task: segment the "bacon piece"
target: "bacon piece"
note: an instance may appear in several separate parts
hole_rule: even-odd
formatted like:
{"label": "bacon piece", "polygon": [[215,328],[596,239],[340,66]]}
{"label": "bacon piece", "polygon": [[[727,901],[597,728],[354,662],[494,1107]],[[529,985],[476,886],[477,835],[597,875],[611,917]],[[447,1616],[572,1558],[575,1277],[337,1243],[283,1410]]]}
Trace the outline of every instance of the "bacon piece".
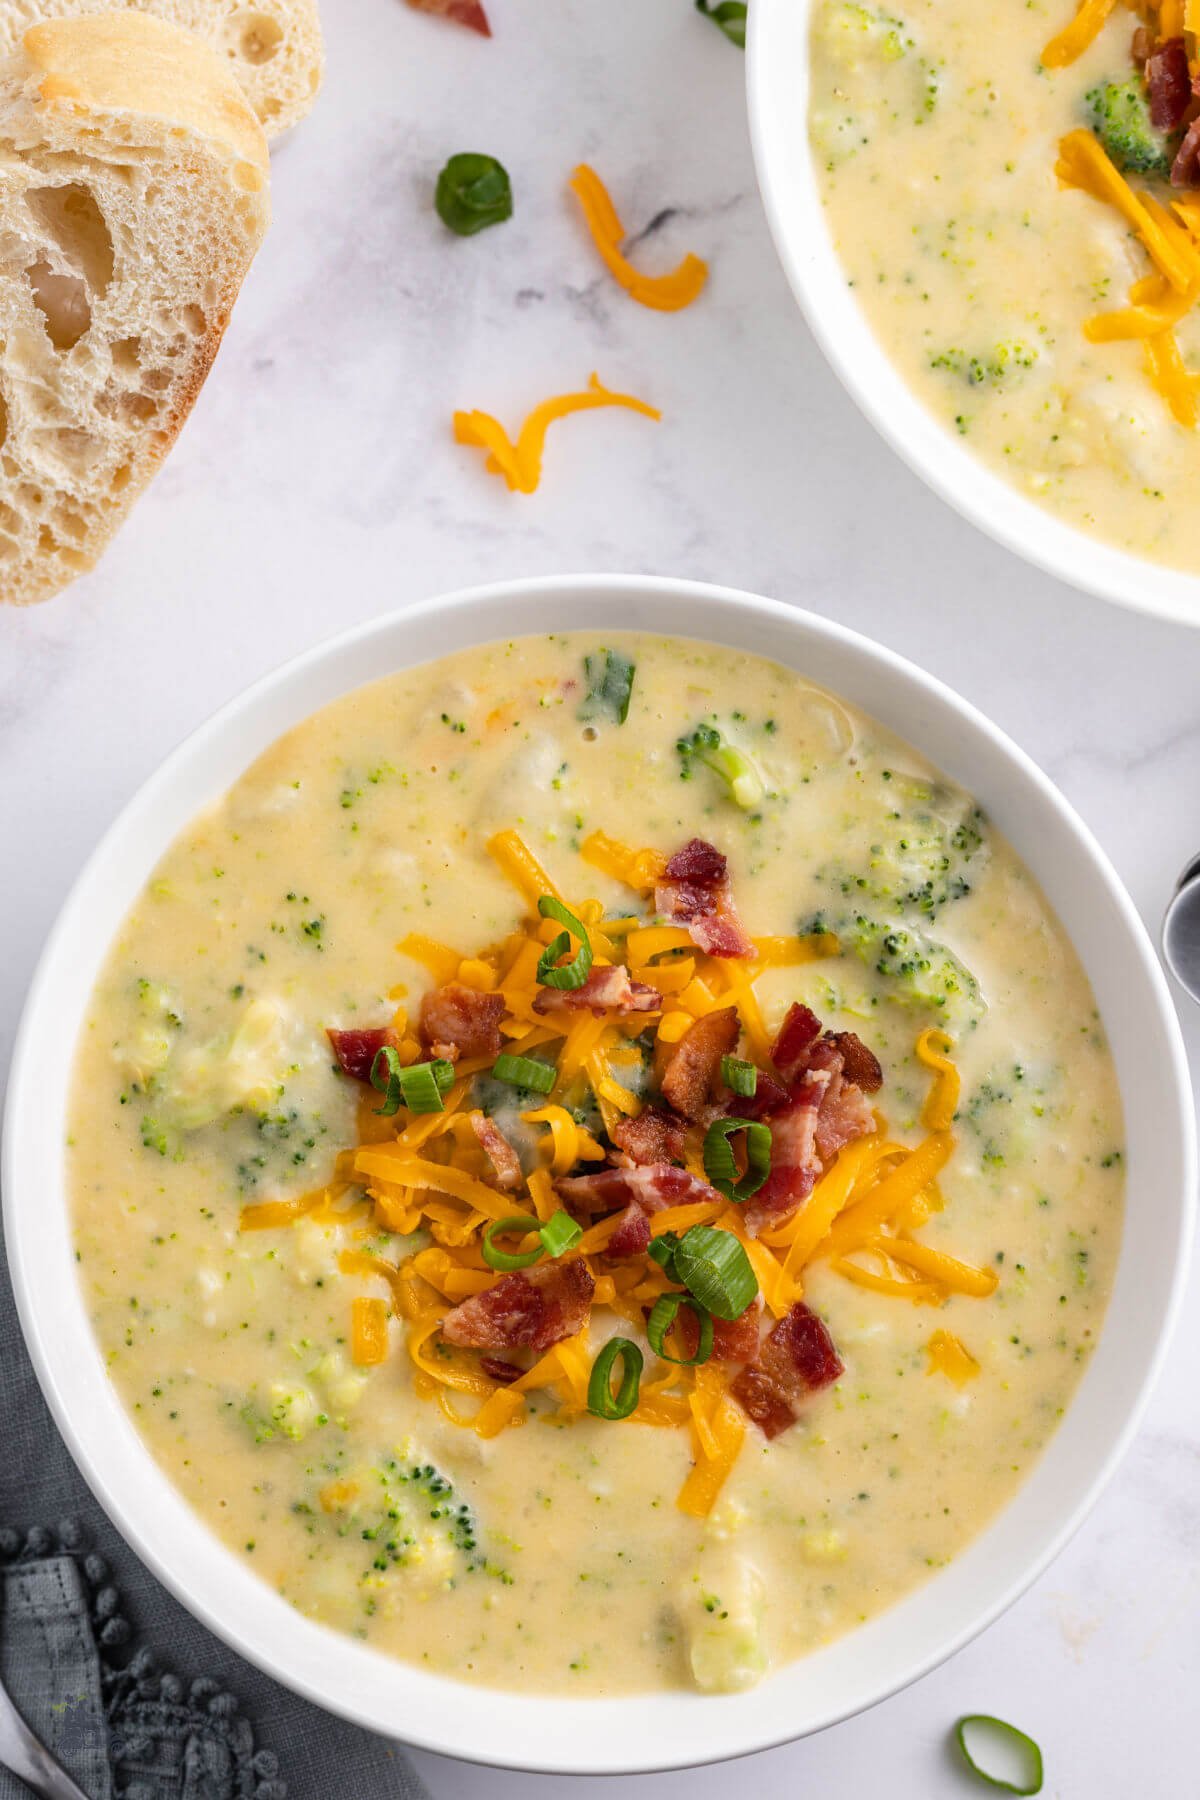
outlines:
{"label": "bacon piece", "polygon": [[809,1395],[837,1381],[845,1369],[823,1321],[803,1302],[797,1302],[768,1334],[755,1361],[742,1370],[728,1389],[750,1419],[772,1440],[797,1420]]}
{"label": "bacon piece", "polygon": [[1177,187],[1190,187],[1200,185],[1200,117],[1189,126],[1180,145],[1172,166],[1170,177],[1171,185]]}
{"label": "bacon piece", "polygon": [[[760,1324],[763,1310],[762,1297],[760,1293],[738,1319],[729,1321],[713,1318],[713,1336],[712,1359],[746,1363],[758,1356]],[[676,1316],[675,1327],[685,1356],[695,1356],[699,1344],[699,1326],[690,1308],[681,1306]]]}
{"label": "bacon piece", "polygon": [[505,1012],[505,1002],[502,994],[478,992],[455,981],[425,993],[420,1006],[419,1027],[421,1042],[430,1055],[453,1062],[462,1057],[497,1056],[501,1048],[499,1023]]}
{"label": "bacon piece", "polygon": [[791,1005],[778,1034],[772,1053],[772,1061],[785,1082],[790,1082],[808,1066],[808,1058],[821,1035],[822,1028],[820,1020],[807,1006],[797,1002]]}
{"label": "bacon piece", "polygon": [[655,909],[678,925],[684,926],[697,946],[709,955],[726,958],[752,956],[754,945],[744,930],[733,903],[726,858],[712,844],[694,838],[671,858],[655,891]]}
{"label": "bacon piece", "polygon": [[487,37],[491,36],[490,24],[483,6],[479,0],[409,0],[409,4],[416,10],[445,17]]}
{"label": "bacon piece", "polygon": [[652,1241],[647,1213],[637,1199],[632,1199],[620,1216],[617,1227],[609,1241],[606,1252],[611,1257],[620,1259],[644,1254]]}
{"label": "bacon piece", "polygon": [[883,1083],[883,1071],[877,1058],[854,1032],[827,1033],[824,1041],[833,1046],[842,1057],[842,1071],[847,1081],[854,1084],[866,1093],[876,1093]]}
{"label": "bacon piece", "polygon": [[478,1111],[473,1111],[469,1116],[474,1131],[492,1166],[498,1186],[506,1190],[511,1190],[520,1186],[524,1177],[520,1161],[515,1151],[491,1118]]}
{"label": "bacon piece", "polygon": [[490,1356],[484,1356],[480,1362],[481,1371],[491,1379],[502,1385],[508,1385],[521,1378],[525,1371],[512,1363]]}
{"label": "bacon piece", "polygon": [[721,1057],[732,1052],[738,1041],[740,1026],[736,1008],[731,1006],[712,1011],[695,1020],[673,1051],[662,1078],[661,1086],[664,1097],[676,1111],[693,1120],[701,1117],[719,1076]]}
{"label": "bacon piece", "polygon": [[746,1204],[744,1215],[746,1231],[755,1237],[765,1226],[777,1224],[790,1215],[809,1196],[822,1169],[816,1141],[819,1112],[831,1079],[829,1070],[814,1070],[800,1079],[784,1107],[768,1116],[772,1136],[771,1169],[765,1182]]}
{"label": "bacon piece", "polygon": [[533,1001],[533,1011],[540,1014],[589,1008],[596,1016],[606,1012],[626,1013],[656,1010],[662,1005],[662,994],[649,985],[632,981],[626,968],[620,964],[592,967],[585,983],[575,990],[562,990],[551,987],[542,989]]}
{"label": "bacon piece", "polygon": [[1182,35],[1163,40],[1156,44],[1145,64],[1145,77],[1148,89],[1151,123],[1159,130],[1173,131],[1181,125],[1192,98],[1191,80],[1185,44]]}
{"label": "bacon piece", "polygon": [[390,1027],[362,1029],[328,1029],[327,1033],[340,1067],[347,1076],[363,1082],[369,1082],[372,1067],[380,1049],[386,1047],[397,1048],[400,1042],[399,1035]]}
{"label": "bacon piece", "polygon": [[608,1168],[558,1181],[555,1185],[558,1194],[576,1210],[587,1212],[604,1212],[626,1207],[633,1200],[650,1216],[670,1206],[722,1200],[718,1191],[685,1170],[668,1163],[657,1163],[630,1168]]}
{"label": "bacon piece", "polygon": [[495,1352],[526,1347],[540,1354],[581,1329],[588,1316],[594,1290],[594,1280],[582,1259],[559,1261],[504,1275],[494,1286],[459,1303],[443,1319],[440,1333],[449,1344]]}
{"label": "bacon piece", "polygon": [[613,1143],[630,1157],[634,1164],[643,1165],[675,1161],[683,1155],[684,1122],[663,1107],[649,1105],[636,1118],[624,1117],[615,1122],[610,1132]]}
{"label": "bacon piece", "polygon": [[729,1115],[755,1120],[770,1114],[787,1103],[790,1091],[771,1075],[760,1068],[757,1072],[756,1090],[752,1096],[737,1096],[725,1087],[718,1092],[716,1106],[713,1110],[713,1117]]}

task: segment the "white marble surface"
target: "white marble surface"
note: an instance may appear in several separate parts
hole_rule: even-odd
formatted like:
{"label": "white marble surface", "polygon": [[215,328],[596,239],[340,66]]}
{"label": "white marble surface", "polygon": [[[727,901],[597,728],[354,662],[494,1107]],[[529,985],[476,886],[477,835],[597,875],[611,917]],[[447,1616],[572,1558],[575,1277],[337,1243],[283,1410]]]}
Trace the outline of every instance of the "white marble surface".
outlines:
{"label": "white marble surface", "polygon": [[[333,630],[427,592],[494,577],[588,568],[669,572],[743,585],[834,615],[914,657],[982,706],[1043,764],[1099,834],[1152,925],[1181,862],[1200,845],[1200,634],[1158,625],[1087,600],[1034,573],[963,525],[879,444],[825,368],[788,297],[757,201],[746,133],[742,57],[682,0],[490,0],[497,37],[489,43],[413,14],[397,0],[325,0],[331,66],[315,115],[276,155],[275,225],[240,304],[214,373],[168,465],[97,573],[43,608],[0,617],[1,1059],[38,949],[73,872],[115,811],[183,733],[252,677]],[[1200,1666],[1200,1282],[1142,1434],[1116,1481],[1070,1549],[1005,1619],[947,1666],[868,1716],[734,1770],[585,1784],[498,1774],[420,1757],[436,1800],[715,1798],[734,1780],[770,1800],[798,1794],[949,1800],[974,1790],[945,1753],[946,1726],[963,1710],[990,1710],[1021,1723],[1046,1745],[1049,1795],[1100,1797],[1197,1791],[1190,1727]],[[603,275],[563,193],[568,170],[586,156],[610,179],[631,230],[677,208],[644,254],[664,267],[687,247],[711,259],[712,282],[700,305],[673,319],[636,308]],[[558,427],[537,496],[513,497],[449,436],[452,408],[479,405],[512,422],[545,393],[582,384],[590,369],[662,405],[661,426],[614,411]],[[513,173],[518,213],[508,226],[466,242],[448,237],[430,210],[432,178],[446,155],[466,147],[497,153]],[[1200,1053],[1200,1019],[1184,1023]]]}

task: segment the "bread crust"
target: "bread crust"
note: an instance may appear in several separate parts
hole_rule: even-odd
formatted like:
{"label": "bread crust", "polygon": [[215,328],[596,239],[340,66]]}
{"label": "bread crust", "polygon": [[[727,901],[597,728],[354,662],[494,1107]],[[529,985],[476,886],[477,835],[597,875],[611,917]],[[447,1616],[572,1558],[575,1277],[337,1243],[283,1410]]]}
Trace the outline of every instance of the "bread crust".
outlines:
{"label": "bread crust", "polygon": [[47,597],[96,560],[177,437],[217,353],[238,290],[269,221],[269,167],[265,136],[249,104],[220,59],[190,34],[131,11],[46,21],[28,30],[18,51],[0,66],[0,599],[19,605]]}

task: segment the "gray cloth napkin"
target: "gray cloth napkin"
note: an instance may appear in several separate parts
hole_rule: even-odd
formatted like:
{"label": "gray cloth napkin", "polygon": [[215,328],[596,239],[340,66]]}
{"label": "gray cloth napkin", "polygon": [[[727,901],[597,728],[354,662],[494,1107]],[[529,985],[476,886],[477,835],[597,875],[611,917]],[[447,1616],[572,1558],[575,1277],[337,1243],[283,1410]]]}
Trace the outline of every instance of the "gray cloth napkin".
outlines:
{"label": "gray cloth napkin", "polygon": [[[94,1800],[429,1800],[428,1792],[400,1752],[385,1740],[340,1721],[291,1694],[222,1645],[165,1592],[122,1541],[86,1487],[50,1418],[23,1344],[5,1262],[0,1256],[0,1677],[23,1717]],[[29,1800],[25,1785],[0,1768],[0,1800]]]}

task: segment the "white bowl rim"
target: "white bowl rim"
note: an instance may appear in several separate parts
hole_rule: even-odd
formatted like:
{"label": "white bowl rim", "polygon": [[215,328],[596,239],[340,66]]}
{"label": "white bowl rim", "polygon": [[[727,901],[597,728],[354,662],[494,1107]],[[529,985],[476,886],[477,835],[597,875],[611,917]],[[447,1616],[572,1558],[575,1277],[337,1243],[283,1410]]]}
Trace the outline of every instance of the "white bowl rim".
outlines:
{"label": "white bowl rim", "polygon": [[[53,1417],[92,1491],[137,1554],[188,1609],[241,1655],[310,1700],[371,1729],[447,1756],[538,1773],[641,1773],[710,1763],[783,1744],[864,1710],[927,1673],[991,1623],[1043,1570],[1082,1522],[1128,1447],[1160,1368],[1181,1303],[1191,1239],[1196,1149],[1188,1064],[1164,977],[1134,907],[1092,835],[1038,767],[972,705],[891,651],[821,616],[731,589],[659,577],[593,574],[491,584],[416,603],[322,642],[258,681],[189,735],[127,803],[80,873],[49,936],[30,989],[14,1048],[0,1165],[10,1269],[26,1342]],[[1106,1328],[1066,1417],[1015,1498],[950,1565],[887,1611],[744,1693],[717,1699],[679,1692],[584,1700],[466,1687],[380,1655],[297,1614],[210,1533],[146,1451],[106,1378],[75,1277],[62,1180],[62,1110],[46,1105],[47,1075],[61,1064],[64,995],[72,995],[71,1038],[115,929],[164,849],[200,809],[200,795],[216,798],[281,730],[362,681],[330,673],[366,663],[368,680],[429,659],[404,648],[424,628],[436,635],[436,652],[564,628],[648,630],[760,651],[840,689],[879,718],[881,709],[862,700],[864,686],[926,709],[918,750],[947,735],[1013,785],[1012,819],[1040,813],[1061,853],[1087,877],[1088,918],[1108,919],[1124,955],[1117,1001],[1140,1013],[1138,1048],[1157,1059],[1145,1139],[1160,1146],[1165,1168],[1151,1195],[1166,1221],[1152,1246],[1145,1338],[1116,1370],[1120,1404],[1112,1415],[1112,1368],[1095,1375],[1112,1333]],[[1099,1451],[1073,1428],[1086,1396],[1104,1420]],[[1123,1281],[1127,1239],[1108,1320],[1121,1293],[1134,1308],[1147,1271]],[[1070,1493],[1064,1506],[1047,1506],[1049,1464]],[[820,673],[825,662],[848,666],[855,678],[835,684]],[[215,780],[211,765],[224,760],[234,771]],[[150,843],[128,859],[145,827]]]}
{"label": "white bowl rim", "polygon": [[808,140],[808,30],[815,0],[754,0],[748,19],[747,84],[751,140],[762,199],[778,255],[807,324],[830,365],[863,414],[895,452],[938,495],[983,532],[1015,554],[1070,585],[1122,605],[1183,624],[1200,625],[1200,576],[1127,553],[1058,519],[1000,477],[962,445],[919,400],[887,356],[847,284],[828,225]]}

